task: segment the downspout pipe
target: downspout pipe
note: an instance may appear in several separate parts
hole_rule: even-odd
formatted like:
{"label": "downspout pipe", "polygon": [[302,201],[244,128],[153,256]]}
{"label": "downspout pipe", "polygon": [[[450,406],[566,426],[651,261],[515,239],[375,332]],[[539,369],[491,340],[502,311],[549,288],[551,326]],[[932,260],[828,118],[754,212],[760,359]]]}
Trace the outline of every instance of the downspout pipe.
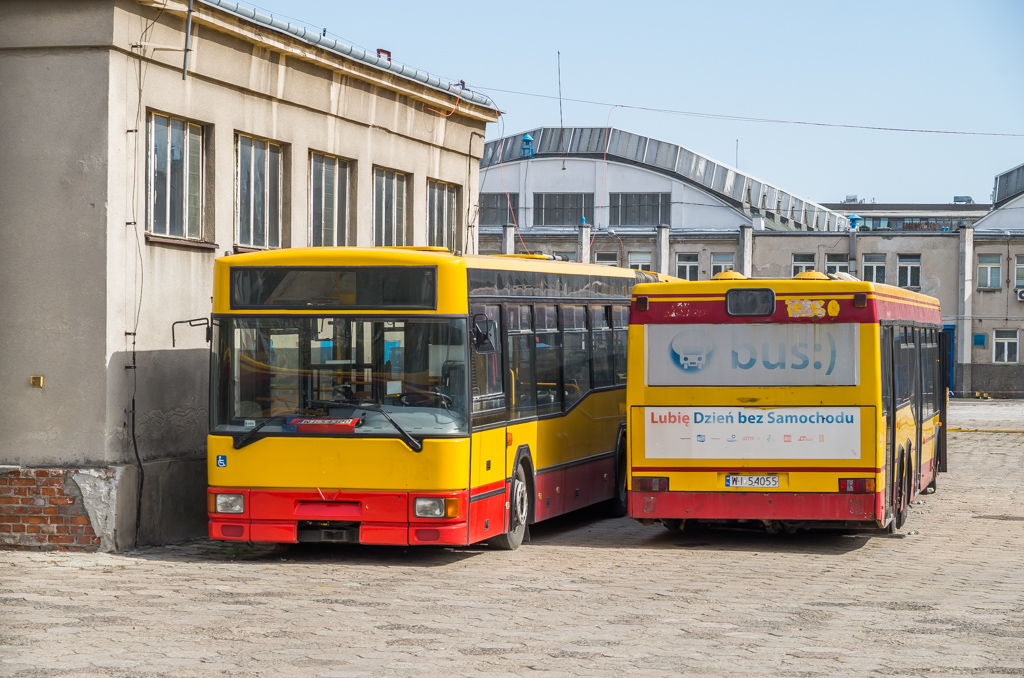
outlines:
{"label": "downspout pipe", "polygon": [[189,62],[192,24],[193,10],[193,0],[189,0],[185,34],[186,32],[185,41],[182,75],[182,79],[186,81]]}

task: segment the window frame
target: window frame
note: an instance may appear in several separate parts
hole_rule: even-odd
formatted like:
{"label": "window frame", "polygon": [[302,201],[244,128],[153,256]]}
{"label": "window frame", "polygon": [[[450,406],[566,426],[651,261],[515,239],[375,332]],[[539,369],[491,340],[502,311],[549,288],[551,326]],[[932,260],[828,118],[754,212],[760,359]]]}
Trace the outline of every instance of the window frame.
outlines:
{"label": "window frame", "polygon": [[[699,280],[700,267],[699,257],[699,253],[685,252],[676,252],[676,277],[686,280],[693,281]],[[681,266],[686,268],[685,275],[681,275]],[[692,257],[692,259],[682,260],[682,257]]]}
{"label": "window frame", "polygon": [[1017,254],[1015,260],[1015,289],[1024,288],[1024,255]]}
{"label": "window frame", "polygon": [[[516,225],[520,224],[519,192],[499,193],[488,193],[480,192],[479,197],[479,226],[497,226]],[[505,219],[497,219],[497,214],[504,212]],[[493,200],[494,204],[488,204]]]}
{"label": "window frame", "polygon": [[[1019,329],[993,329],[992,336],[993,340],[992,355],[992,364],[1011,365],[1019,364],[1020,359],[1019,346]],[[1006,360],[1008,349],[1011,345],[1013,346],[1014,360]],[[1014,337],[997,337],[998,332],[1012,332]],[[1000,347],[1002,347],[1004,360],[996,360]]]}
{"label": "window frame", "polygon": [[[177,239],[194,242],[206,242],[204,223],[206,167],[207,155],[206,150],[207,126],[187,118],[151,110],[147,112],[146,197],[146,217],[145,232],[155,237]],[[182,191],[182,235],[171,234],[171,205],[173,198],[170,188],[173,140],[172,121],[184,124],[183,136],[184,148],[182,153],[184,185]],[[166,146],[164,150],[166,159],[165,180],[167,185],[165,192],[166,205],[164,209],[164,232],[156,232],[155,227],[157,182],[154,175],[156,171],[156,121],[157,117],[167,119]],[[198,185],[197,208],[194,213],[198,234],[191,235],[191,223],[193,215],[189,189],[193,178],[191,171],[194,160],[198,166],[196,181]],[[193,138],[191,133],[194,127],[198,129],[198,159],[194,159],[192,153]]]}
{"label": "window frame", "polygon": [[[800,273],[807,272],[812,272],[816,270],[816,255],[812,253],[792,253],[791,258],[792,276],[794,277]],[[803,261],[798,261],[798,257],[803,257]]]}
{"label": "window frame", "polygon": [[[609,193],[609,226],[652,226],[671,225],[671,193],[662,192],[658,193]],[[654,210],[657,212],[657,218],[652,218]]]}
{"label": "window frame", "polygon": [[[869,282],[885,284],[886,278],[886,272],[887,258],[884,253],[867,253],[862,254],[861,267],[861,271],[862,279]],[[869,267],[874,271],[881,270],[881,280],[878,280],[876,275],[874,278],[868,278],[866,274]],[[872,261],[868,261],[867,257],[880,257],[880,260]]]}
{"label": "window frame", "polygon": [[[627,252],[627,264],[629,269],[649,272],[652,271],[653,259],[652,252],[636,251]],[[634,262],[634,256],[638,258]],[[642,259],[646,256],[646,260]]]}
{"label": "window frame", "polygon": [[[711,272],[712,277],[720,273],[735,270],[735,253],[719,252],[721,253],[711,253]],[[722,257],[729,257],[728,262]],[[716,261],[716,257],[720,258]]]}
{"label": "window frame", "polygon": [[[849,274],[849,254],[839,253],[826,253],[825,258],[825,270],[826,274],[844,273]],[[829,261],[830,257],[834,261]]]}
{"label": "window frame", "polygon": [[[408,192],[412,182],[412,175],[401,171],[377,166],[373,167],[373,200],[372,204],[373,218],[373,247],[406,245],[411,203],[408,199]],[[390,215],[390,223],[386,222]]]}
{"label": "window frame", "polygon": [[[897,286],[906,289],[917,290],[921,289],[921,254],[899,254],[897,261]],[[917,275],[917,285],[912,284],[915,268]],[[903,274],[906,270],[906,280],[907,284],[903,284]]]}
{"label": "window frame", "polygon": [[[235,147],[234,243],[239,247],[256,250],[280,249],[284,247],[284,215],[285,211],[283,203],[284,190],[285,144],[256,135],[236,131],[234,135]],[[255,244],[255,227],[257,194],[256,185],[256,151],[258,143],[265,144],[264,156],[265,172],[263,205],[265,230],[263,244]],[[248,242],[242,242],[242,171],[243,139],[249,140],[249,202],[247,213],[249,218],[248,229]],[[277,175],[276,218],[275,223],[271,223],[274,209],[272,176],[273,149],[277,150]]]}
{"label": "window frame", "polygon": [[[459,217],[461,210],[461,186],[447,182],[436,180],[427,180],[427,246],[443,247],[453,252],[456,248],[456,238],[459,228]],[[441,216],[443,228],[439,229],[435,221],[438,215]],[[444,197],[439,204],[436,200],[439,193]],[[438,236],[442,236],[439,241]]]}
{"label": "window frame", "polygon": [[[348,241],[348,227],[350,183],[352,175],[352,162],[337,155],[310,150],[309,155],[309,210],[308,214],[309,230],[309,244],[313,247],[347,246]],[[314,180],[315,176],[315,162],[317,156],[334,162],[333,210],[332,243],[324,242],[324,203],[320,207],[321,222],[319,229],[319,244],[317,240],[317,226],[314,222],[316,189]],[[327,184],[326,161],[322,165],[320,194],[322,204],[326,199],[326,190]]]}
{"label": "window frame", "polygon": [[[598,265],[614,266],[619,267],[619,257],[618,252],[596,251],[594,253],[594,263]],[[615,259],[612,261],[600,261],[599,258],[602,255],[610,255]]]}
{"label": "window frame", "polygon": [[[989,253],[977,253],[976,284],[977,289],[982,290],[996,290],[1001,289],[1001,255]],[[985,280],[986,284],[982,285],[982,272],[984,268]],[[992,274],[995,274],[995,285],[992,284]],[[983,257],[989,259],[989,261],[982,262]],[[995,259],[995,263],[990,262],[993,257]]]}
{"label": "window frame", "polygon": [[[572,219],[573,212],[578,210],[581,217],[588,225],[594,226],[594,216],[595,194],[591,192],[548,193],[536,192],[532,194],[534,201],[532,226],[571,226],[578,227],[582,225],[583,221]],[[579,205],[565,203],[572,203],[575,197],[579,197]]]}

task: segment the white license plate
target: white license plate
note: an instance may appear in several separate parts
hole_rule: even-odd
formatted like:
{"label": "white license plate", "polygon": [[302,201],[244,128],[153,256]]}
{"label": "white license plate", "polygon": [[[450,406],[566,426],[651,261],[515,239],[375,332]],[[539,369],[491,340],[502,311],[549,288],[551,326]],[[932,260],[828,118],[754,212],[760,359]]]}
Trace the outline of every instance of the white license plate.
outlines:
{"label": "white license plate", "polygon": [[725,487],[760,488],[779,488],[779,476],[775,475],[725,475]]}

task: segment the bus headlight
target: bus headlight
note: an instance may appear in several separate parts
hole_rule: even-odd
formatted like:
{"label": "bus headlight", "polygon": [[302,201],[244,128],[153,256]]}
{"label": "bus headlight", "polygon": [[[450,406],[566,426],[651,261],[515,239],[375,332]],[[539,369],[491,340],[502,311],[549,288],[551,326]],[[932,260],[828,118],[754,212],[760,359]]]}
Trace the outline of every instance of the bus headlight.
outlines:
{"label": "bus headlight", "polygon": [[459,514],[459,500],[455,498],[427,497],[419,497],[414,500],[414,516],[421,518],[457,518]]}
{"label": "bus headlight", "polygon": [[239,514],[244,513],[244,496],[241,494],[215,494],[214,513],[220,513]]}
{"label": "bus headlight", "polygon": [[445,503],[444,498],[424,497],[417,497],[414,502],[414,516],[422,518],[441,518],[445,517]]}

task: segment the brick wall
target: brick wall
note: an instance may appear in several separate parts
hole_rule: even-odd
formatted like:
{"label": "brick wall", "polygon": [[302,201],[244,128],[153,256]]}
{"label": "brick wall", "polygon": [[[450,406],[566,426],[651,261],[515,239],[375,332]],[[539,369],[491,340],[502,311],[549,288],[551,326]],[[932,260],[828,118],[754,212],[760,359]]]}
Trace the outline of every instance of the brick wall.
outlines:
{"label": "brick wall", "polygon": [[94,531],[82,502],[81,492],[72,477],[74,471],[66,469],[0,469],[0,547],[22,547],[35,550],[66,548],[96,550],[100,545],[100,539]]}

